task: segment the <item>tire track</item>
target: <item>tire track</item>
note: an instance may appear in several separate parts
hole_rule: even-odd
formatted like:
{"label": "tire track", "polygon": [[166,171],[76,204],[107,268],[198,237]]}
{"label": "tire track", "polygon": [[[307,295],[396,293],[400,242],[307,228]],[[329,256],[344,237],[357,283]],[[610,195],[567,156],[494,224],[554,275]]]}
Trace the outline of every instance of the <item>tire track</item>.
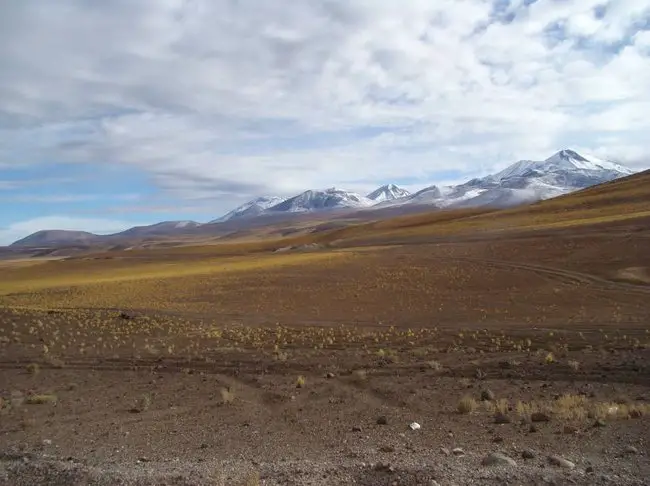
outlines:
{"label": "tire track", "polygon": [[650,286],[637,285],[628,283],[611,281],[601,277],[574,271],[555,268],[540,265],[498,260],[464,257],[445,256],[440,258],[446,260],[452,260],[476,263],[496,268],[507,268],[517,270],[529,271],[543,277],[550,277],[554,280],[571,285],[588,285],[603,290],[610,291],[614,290],[631,292],[643,294],[650,294]]}

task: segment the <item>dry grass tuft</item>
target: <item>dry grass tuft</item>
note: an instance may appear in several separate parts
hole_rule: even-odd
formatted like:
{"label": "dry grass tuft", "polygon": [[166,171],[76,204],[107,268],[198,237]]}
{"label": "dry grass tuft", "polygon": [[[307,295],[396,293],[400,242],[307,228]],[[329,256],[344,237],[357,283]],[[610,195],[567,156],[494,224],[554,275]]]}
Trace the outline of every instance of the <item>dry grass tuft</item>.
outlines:
{"label": "dry grass tuft", "polygon": [[457,403],[457,411],[461,414],[470,414],[476,410],[478,406],[477,401],[473,398],[469,396],[465,396]]}
{"label": "dry grass tuft", "polygon": [[32,405],[41,404],[55,404],[57,401],[57,396],[53,394],[34,394],[27,397],[25,402],[28,404],[34,404]]}
{"label": "dry grass tuft", "polygon": [[228,404],[233,403],[236,397],[235,394],[231,389],[230,386],[226,388],[222,388],[220,391],[222,402],[224,404]]}
{"label": "dry grass tuft", "polygon": [[26,371],[30,374],[35,375],[39,373],[40,371],[40,365],[37,363],[31,363],[26,366]]}
{"label": "dry grass tuft", "polygon": [[146,411],[150,408],[152,401],[150,394],[143,394],[142,396],[135,400],[134,406],[130,410],[131,413],[141,413]]}
{"label": "dry grass tuft", "polygon": [[580,363],[576,360],[569,360],[568,359],[567,364],[573,371],[578,371],[580,366]]}
{"label": "dry grass tuft", "polygon": [[442,370],[443,366],[441,363],[435,360],[431,360],[427,362],[427,364],[431,370],[438,371]]}
{"label": "dry grass tuft", "polygon": [[306,382],[305,377],[301,375],[297,377],[296,383],[296,387],[298,388],[302,388],[305,386]]}

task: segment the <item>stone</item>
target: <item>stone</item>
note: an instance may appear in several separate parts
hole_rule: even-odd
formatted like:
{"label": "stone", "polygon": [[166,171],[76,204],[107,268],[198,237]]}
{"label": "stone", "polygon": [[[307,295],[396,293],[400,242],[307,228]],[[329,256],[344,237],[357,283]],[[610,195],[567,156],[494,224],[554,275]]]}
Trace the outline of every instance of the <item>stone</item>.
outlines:
{"label": "stone", "polygon": [[497,412],[494,417],[494,422],[497,424],[508,424],[512,421],[510,417],[509,417],[505,414],[501,412]]}
{"label": "stone", "polygon": [[451,450],[452,453],[457,456],[461,456],[465,454],[464,450],[461,448],[458,447]]}
{"label": "stone", "polygon": [[563,429],[563,433],[569,435],[573,435],[578,433],[578,429],[576,427],[569,425],[565,425]]}
{"label": "stone", "polygon": [[481,464],[484,466],[516,466],[516,461],[509,457],[503,454],[499,453],[491,453],[482,460]]}
{"label": "stone", "polygon": [[383,446],[379,448],[379,451],[383,453],[391,453],[395,452],[395,448],[392,446]]}
{"label": "stone", "polygon": [[535,412],[531,414],[531,421],[535,423],[548,422],[552,419],[550,417],[548,414],[541,412]]}
{"label": "stone", "polygon": [[335,377],[334,373],[328,372],[326,375],[326,377],[327,379],[331,379]]}
{"label": "stone", "polygon": [[359,426],[353,426],[352,429],[353,432],[361,432],[362,430],[363,429]]}
{"label": "stone", "polygon": [[534,459],[535,457],[535,455],[533,451],[529,450],[524,450],[521,455],[523,459]]}
{"label": "stone", "polygon": [[442,447],[441,446],[440,451],[443,455],[448,456],[452,453],[451,452],[448,448]]}
{"label": "stone", "polygon": [[481,391],[481,400],[484,401],[494,401],[495,399],[495,394],[489,389],[485,389]]}
{"label": "stone", "polygon": [[556,455],[552,455],[547,458],[549,459],[548,460],[549,464],[563,468],[567,469],[571,469],[575,468],[575,464],[573,462],[569,461],[568,460]]}
{"label": "stone", "polygon": [[389,422],[388,421],[386,416],[379,416],[376,421],[377,424],[380,425],[385,425]]}
{"label": "stone", "polygon": [[625,453],[628,454],[638,454],[638,450],[636,447],[629,445],[624,450]]}
{"label": "stone", "polygon": [[600,427],[604,427],[606,426],[606,422],[602,419],[598,419],[594,422],[593,427],[597,428]]}
{"label": "stone", "polygon": [[531,424],[529,428],[529,433],[534,433],[538,432],[538,428],[533,424]]}

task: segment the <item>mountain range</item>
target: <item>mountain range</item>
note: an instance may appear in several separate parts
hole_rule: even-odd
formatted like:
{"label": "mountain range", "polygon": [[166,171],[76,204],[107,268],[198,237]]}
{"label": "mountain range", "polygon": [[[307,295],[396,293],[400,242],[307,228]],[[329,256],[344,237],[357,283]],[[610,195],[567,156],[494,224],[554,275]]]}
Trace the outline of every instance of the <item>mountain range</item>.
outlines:
{"label": "mountain range", "polygon": [[498,173],[470,180],[457,186],[430,186],[412,194],[408,191],[393,184],[383,185],[365,196],[336,188],[321,190],[309,190],[289,198],[266,196],[256,198],[236,208],[219,218],[203,224],[192,221],[169,221],[147,226],[135,227],[114,235],[100,236],[85,232],[56,230],[45,230],[37,232],[13,243],[13,247],[39,247],[71,244],[90,244],[108,240],[113,241],[174,235],[190,233],[194,230],[209,231],[210,227],[222,226],[226,223],[249,222],[253,220],[306,213],[321,213],[329,211],[358,210],[370,211],[378,209],[406,207],[459,208],[487,206],[501,208],[540,201],[633,174],[631,169],[614,162],[580,154],[567,148],[542,161],[524,160],[515,163]]}

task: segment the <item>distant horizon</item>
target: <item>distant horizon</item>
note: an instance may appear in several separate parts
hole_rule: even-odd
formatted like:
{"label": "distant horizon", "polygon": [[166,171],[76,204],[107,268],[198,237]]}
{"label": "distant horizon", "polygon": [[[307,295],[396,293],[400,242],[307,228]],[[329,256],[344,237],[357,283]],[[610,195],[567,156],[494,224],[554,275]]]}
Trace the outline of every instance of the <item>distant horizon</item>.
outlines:
{"label": "distant horizon", "polygon": [[468,0],[461,2],[307,0],[299,3],[282,0],[264,4],[252,1],[134,2],[62,0],[58,2],[33,0],[3,4],[0,39],[0,245],[49,226],[106,233],[167,220],[211,221],[259,195],[290,196],[310,188],[340,187],[363,195],[388,182],[409,189],[454,184],[500,171],[517,160],[542,160],[562,147],[617,161],[635,170],[650,168],[650,119],[646,115],[650,106],[650,13],[645,2],[565,0]]}

